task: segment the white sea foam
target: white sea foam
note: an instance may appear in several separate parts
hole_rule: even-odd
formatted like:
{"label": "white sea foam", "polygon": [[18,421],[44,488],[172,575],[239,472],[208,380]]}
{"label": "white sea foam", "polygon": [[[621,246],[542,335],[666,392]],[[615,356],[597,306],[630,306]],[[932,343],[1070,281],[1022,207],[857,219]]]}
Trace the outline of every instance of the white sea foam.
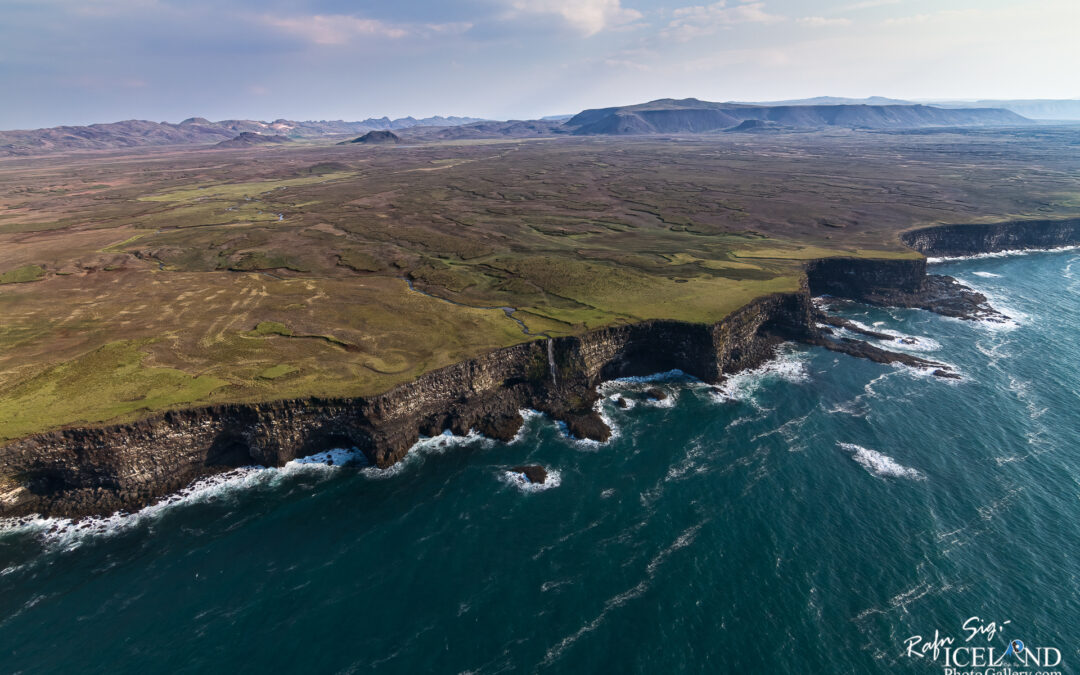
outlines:
{"label": "white sea foam", "polygon": [[[674,406],[678,395],[678,389],[672,386],[666,387],[655,387],[658,383],[686,384],[701,382],[695,378],[678,369],[643,376],[633,376],[609,380],[600,384],[597,390],[603,398],[613,402],[621,396],[628,402],[628,409],[638,404],[647,406],[669,408]],[[667,396],[664,400],[658,400],[644,397],[644,392],[648,389],[654,387],[662,390]],[[597,410],[603,418],[605,413],[602,407],[598,406]],[[637,394],[637,398],[625,395],[626,393]]]}
{"label": "white sea foam", "polygon": [[966,285],[987,298],[987,302],[1005,318],[995,317],[976,320],[975,324],[984,329],[996,332],[1013,330],[1022,325],[1030,322],[1030,317],[1024,313],[1010,306],[1008,299],[992,291],[987,290],[966,279],[959,279]]}
{"label": "white sea foam", "polygon": [[523,408],[517,411],[523,419],[523,423],[513,438],[509,443],[513,444],[521,442],[525,437],[526,431],[529,427],[532,420],[538,418],[543,418],[544,414],[538,410]]}
{"label": "white sea foam", "polygon": [[933,378],[942,382],[954,384],[963,381],[963,378],[959,379],[953,378],[939,378],[934,375],[939,369],[952,372],[959,375],[963,375],[954,367],[944,363],[940,366],[935,365],[927,366],[918,366],[895,362],[889,365],[894,369],[906,375],[920,379],[924,379]]}
{"label": "white sea foam", "polygon": [[529,481],[525,474],[508,470],[504,471],[500,474],[500,480],[507,484],[516,488],[525,493],[533,493],[547,490],[558,487],[561,483],[561,474],[556,470],[551,469],[547,471],[547,476],[544,483],[533,483]]}
{"label": "white sea foam", "polygon": [[890,339],[879,339],[880,342],[893,348],[905,351],[915,351],[924,352],[941,350],[941,344],[935,340],[929,337],[909,335],[895,330],[881,327],[885,322],[875,322],[872,327],[858,321],[849,319],[850,323],[863,330],[871,331],[888,335]]}
{"label": "white sea foam", "polygon": [[935,264],[947,262],[982,259],[993,258],[1001,258],[1028,255],[1036,253],[1048,253],[1072,251],[1080,249],[1080,246],[1071,245],[1067,246],[1045,249],[1018,249],[976,254],[964,256],[927,257],[927,264]]}
{"label": "white sea foam", "polygon": [[362,469],[361,473],[368,478],[383,479],[397,476],[428,455],[442,454],[451,449],[476,443],[480,444],[493,445],[495,441],[482,435],[474,429],[470,429],[467,435],[462,436],[454,435],[449,429],[434,437],[421,437],[407,452],[403,459],[386,468],[371,466]]}
{"label": "white sea foam", "polygon": [[976,271],[972,274],[985,278],[1000,278],[1001,275],[989,272],[983,271]]}
{"label": "white sea foam", "polygon": [[871,473],[878,476],[906,478],[920,480],[925,479],[924,475],[916,469],[903,466],[887,455],[874,450],[850,443],[837,443],[840,448],[852,454],[853,459]]}
{"label": "white sea foam", "polygon": [[74,550],[90,539],[112,536],[151,523],[174,508],[196,504],[222,501],[251,488],[275,486],[288,477],[301,475],[329,479],[341,466],[367,463],[362,453],[355,449],[335,449],[292,461],[279,468],[247,466],[196,480],[183,489],[133,513],[118,512],[111,515],[78,519],[34,516],[0,520],[0,533],[23,533],[37,535],[48,544],[57,546],[65,550]]}
{"label": "white sea foam", "polygon": [[807,357],[805,353],[794,351],[791,346],[785,346],[775,357],[756,368],[742,371],[730,376],[722,383],[711,389],[714,398],[723,401],[738,400],[736,401],[752,400],[755,392],[764,384],[770,381],[779,380],[794,383],[806,382],[809,378],[806,361]]}

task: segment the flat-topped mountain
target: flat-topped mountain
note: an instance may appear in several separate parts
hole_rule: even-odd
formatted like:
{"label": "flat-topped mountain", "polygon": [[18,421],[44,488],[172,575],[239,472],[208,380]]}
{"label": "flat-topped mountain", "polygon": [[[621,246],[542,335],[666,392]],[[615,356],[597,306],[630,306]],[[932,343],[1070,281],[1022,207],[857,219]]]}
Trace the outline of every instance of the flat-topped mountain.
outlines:
{"label": "flat-topped mountain", "polygon": [[253,147],[263,145],[276,145],[293,141],[289,137],[282,135],[261,134],[257,132],[243,132],[234,138],[217,143],[215,147],[222,148],[238,148]]}
{"label": "flat-topped mountain", "polygon": [[703,133],[733,128],[748,120],[764,120],[791,127],[810,128],[840,127],[864,129],[884,129],[967,126],[1012,126],[1029,124],[1030,120],[1006,110],[992,108],[944,109],[921,105],[801,105],[771,106],[709,102],[691,99],[664,99],[628,106],[586,110],[573,117],[565,123],[578,135],[621,135],[663,133]]}

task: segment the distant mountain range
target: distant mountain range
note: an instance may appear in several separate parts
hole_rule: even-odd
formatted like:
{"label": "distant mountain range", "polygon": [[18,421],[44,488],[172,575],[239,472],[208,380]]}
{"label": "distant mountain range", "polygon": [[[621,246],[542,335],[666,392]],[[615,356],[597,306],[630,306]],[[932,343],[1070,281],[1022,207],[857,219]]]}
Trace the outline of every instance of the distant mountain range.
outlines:
{"label": "distant mountain range", "polygon": [[218,144],[222,147],[251,147],[293,139],[364,134],[373,131],[396,131],[410,141],[532,137],[564,135],[624,135],[702,133],[729,131],[758,133],[829,128],[844,128],[878,130],[947,127],[1012,126],[1032,124],[1032,119],[1080,119],[1080,101],[1062,100],[936,102],[931,105],[881,97],[861,99],[819,97],[766,103],[707,102],[696,99],[661,99],[642,104],[586,110],[572,116],[551,116],[538,120],[493,121],[467,117],[371,118],[359,122],[277,120],[270,122],[247,120],[212,121],[192,117],[177,124],[134,120],[113,123],[17,131],[0,131],[0,156],[36,155],[59,151],[110,149],[150,146]]}
{"label": "distant mountain range", "polygon": [[[270,122],[250,120],[227,120],[212,122],[204,118],[189,118],[177,124],[139,120],[81,126],[65,126],[31,130],[0,131],[0,156],[34,155],[60,151],[114,149],[148,146],[210,144],[233,140],[244,133],[288,136],[293,139],[345,134],[360,134],[375,130],[399,130],[417,126],[446,127],[480,122],[480,118],[435,116],[421,119],[409,117],[395,119],[371,118],[357,122],[335,121],[296,121],[280,119]],[[242,147],[253,144],[249,140],[225,147]]]}
{"label": "distant mountain range", "polygon": [[1027,99],[1009,100],[1005,99],[965,101],[959,100],[926,100],[912,101],[875,96],[861,99],[823,96],[813,98],[782,101],[762,102],[757,105],[779,106],[784,105],[834,105],[855,104],[878,105],[909,105],[922,104],[945,108],[999,108],[1008,110],[1033,120],[1046,120],[1065,121],[1080,120],[1080,100],[1068,99]]}

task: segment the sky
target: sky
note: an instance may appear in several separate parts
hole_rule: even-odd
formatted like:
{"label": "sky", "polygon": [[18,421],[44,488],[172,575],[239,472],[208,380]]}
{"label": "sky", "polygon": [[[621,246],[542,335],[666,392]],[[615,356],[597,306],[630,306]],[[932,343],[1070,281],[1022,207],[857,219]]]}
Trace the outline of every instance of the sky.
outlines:
{"label": "sky", "polygon": [[826,95],[856,97],[875,95],[909,99],[1079,98],[1080,0],[733,0],[699,4],[681,0],[0,0],[0,130],[138,119],[176,122],[188,117],[272,119],[359,119],[384,116],[464,115],[494,119],[526,119],[667,97],[727,101],[764,101]]}

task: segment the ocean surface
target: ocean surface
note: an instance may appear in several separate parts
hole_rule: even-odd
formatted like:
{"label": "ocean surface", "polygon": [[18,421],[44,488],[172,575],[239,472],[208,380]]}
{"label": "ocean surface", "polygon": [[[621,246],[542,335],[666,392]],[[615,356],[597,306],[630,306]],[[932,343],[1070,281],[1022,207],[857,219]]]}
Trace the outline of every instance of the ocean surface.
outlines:
{"label": "ocean surface", "polygon": [[[891,344],[952,365],[964,379],[950,382],[907,367],[880,365],[794,344],[766,367],[736,376],[717,390],[676,373],[603,385],[604,394],[634,400],[628,411],[604,403],[617,435],[605,445],[574,441],[543,415],[530,415],[518,439],[507,445],[480,438],[426,440],[392,470],[340,467],[348,451],[279,469],[243,469],[194,486],[182,495],[137,514],[86,523],[49,520],[6,526],[0,536],[0,673],[239,673],[759,672],[780,673],[941,672],[939,664],[905,654],[911,635],[967,637],[960,626],[972,616],[1001,630],[975,639],[1003,650],[1011,639],[1061,649],[1064,673],[1080,667],[1080,253],[1069,251],[951,261],[934,266],[987,293],[1014,321],[1002,326],[948,319],[922,311],[843,306],[842,316],[918,341]],[[553,473],[544,486],[526,486],[508,467],[539,462]],[[669,392],[668,401],[646,402],[640,392],[655,385]]]}

